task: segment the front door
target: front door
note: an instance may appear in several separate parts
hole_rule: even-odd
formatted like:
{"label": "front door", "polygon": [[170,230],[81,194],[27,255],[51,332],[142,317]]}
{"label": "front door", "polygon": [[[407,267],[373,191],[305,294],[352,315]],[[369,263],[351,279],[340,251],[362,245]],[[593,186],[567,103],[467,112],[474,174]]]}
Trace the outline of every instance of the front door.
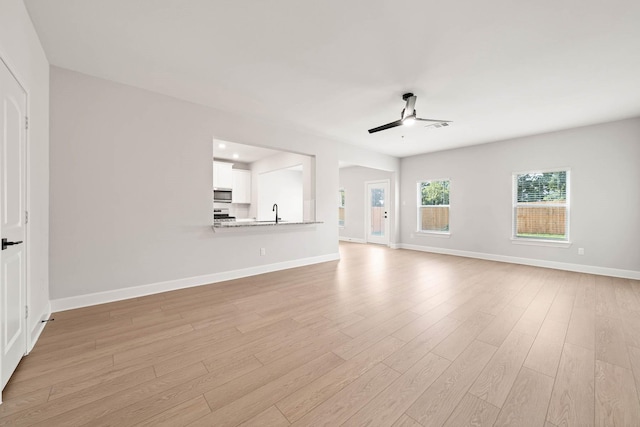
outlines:
{"label": "front door", "polygon": [[0,253],[0,374],[2,391],[27,349],[26,317],[26,227],[25,223],[26,155],[26,94],[4,63],[0,60],[0,132],[0,163],[1,167],[0,180],[0,232],[2,239],[2,249]]}
{"label": "front door", "polygon": [[389,221],[388,217],[389,201],[389,185],[388,181],[381,181],[377,182],[366,182],[366,198],[367,208],[365,211],[366,219],[365,223],[367,228],[366,233],[367,242],[389,245]]}

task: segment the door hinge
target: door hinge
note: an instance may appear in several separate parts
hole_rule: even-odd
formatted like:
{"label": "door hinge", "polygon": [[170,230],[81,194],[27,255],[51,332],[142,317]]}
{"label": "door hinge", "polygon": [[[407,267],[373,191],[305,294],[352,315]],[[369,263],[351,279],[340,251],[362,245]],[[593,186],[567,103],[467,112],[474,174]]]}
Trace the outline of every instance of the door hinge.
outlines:
{"label": "door hinge", "polygon": [[29,216],[28,211],[25,211],[25,224],[27,224],[29,220]]}
{"label": "door hinge", "polygon": [[25,116],[25,129],[28,130],[29,128],[29,120],[28,116]]}
{"label": "door hinge", "polygon": [[29,316],[29,307],[27,306],[25,306],[25,318],[28,318]]}

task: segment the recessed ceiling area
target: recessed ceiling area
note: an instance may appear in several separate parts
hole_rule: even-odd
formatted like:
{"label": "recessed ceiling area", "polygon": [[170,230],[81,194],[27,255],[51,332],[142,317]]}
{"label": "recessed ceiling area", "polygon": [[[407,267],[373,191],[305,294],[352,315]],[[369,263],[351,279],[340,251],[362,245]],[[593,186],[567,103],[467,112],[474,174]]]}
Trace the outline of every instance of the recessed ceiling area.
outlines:
{"label": "recessed ceiling area", "polygon": [[225,160],[233,162],[251,163],[261,159],[281,153],[280,151],[249,145],[241,144],[213,138],[213,156],[214,160]]}
{"label": "recessed ceiling area", "polygon": [[[304,2],[288,0],[234,2],[197,0],[187,2],[111,0],[25,0],[50,64],[261,120],[267,120],[331,139],[400,157],[632,117],[640,115],[640,4],[637,0],[508,2],[499,0],[455,2],[415,1],[396,2],[347,1]],[[417,115],[454,121],[449,128],[400,127],[369,135],[367,129],[399,119],[404,103],[401,97],[406,92],[417,94]]]}

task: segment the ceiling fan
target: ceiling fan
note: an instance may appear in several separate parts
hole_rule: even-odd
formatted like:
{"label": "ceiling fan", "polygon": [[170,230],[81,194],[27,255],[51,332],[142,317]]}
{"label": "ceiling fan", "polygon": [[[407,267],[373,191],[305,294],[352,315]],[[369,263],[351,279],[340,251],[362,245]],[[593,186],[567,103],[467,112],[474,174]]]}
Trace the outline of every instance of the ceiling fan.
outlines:
{"label": "ceiling fan", "polygon": [[412,93],[406,93],[402,95],[402,99],[407,103],[401,114],[401,119],[378,127],[373,128],[368,130],[369,134],[403,125],[408,126],[413,125],[416,121],[431,122],[432,124],[426,126],[434,126],[438,127],[447,126],[452,121],[445,120],[425,119],[416,117],[415,105],[417,97]]}

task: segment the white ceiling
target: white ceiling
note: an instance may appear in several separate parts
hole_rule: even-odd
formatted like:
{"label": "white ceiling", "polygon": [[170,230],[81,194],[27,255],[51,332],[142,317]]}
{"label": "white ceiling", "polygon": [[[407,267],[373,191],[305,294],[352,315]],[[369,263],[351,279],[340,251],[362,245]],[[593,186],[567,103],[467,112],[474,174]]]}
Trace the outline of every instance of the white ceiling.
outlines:
{"label": "white ceiling", "polygon": [[[436,1],[333,0],[311,1],[289,0],[189,0],[25,0],[27,7],[51,64],[256,118],[274,121],[313,133],[399,157],[631,117],[640,116],[640,0]],[[439,129],[401,127],[369,135],[367,129],[399,119],[404,103],[401,94],[410,91],[418,96],[416,107],[419,117],[454,120],[452,127]]]}
{"label": "white ceiling", "polygon": [[[214,160],[227,160],[233,162],[251,163],[261,159],[281,153],[281,151],[269,149],[251,145],[247,145],[218,139],[213,139],[213,156]],[[238,158],[233,158],[235,154]],[[220,145],[223,144],[224,148]]]}

